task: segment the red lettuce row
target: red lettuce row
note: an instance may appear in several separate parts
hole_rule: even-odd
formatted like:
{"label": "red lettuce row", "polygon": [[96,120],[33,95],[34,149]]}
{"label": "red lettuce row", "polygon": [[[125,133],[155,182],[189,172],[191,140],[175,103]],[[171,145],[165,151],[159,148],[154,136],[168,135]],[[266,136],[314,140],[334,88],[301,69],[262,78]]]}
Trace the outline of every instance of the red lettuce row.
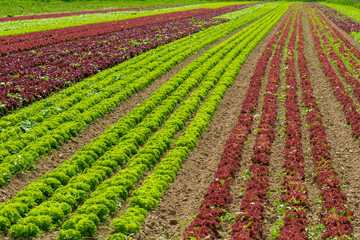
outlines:
{"label": "red lettuce row", "polygon": [[229,6],[217,9],[196,9],[171,13],[167,13],[156,15],[136,18],[116,21],[84,25],[59,29],[37,32],[1,37],[0,40],[0,56],[9,54],[11,53],[34,49],[41,47],[66,41],[76,40],[81,38],[107,34],[124,30],[156,23],[161,23],[173,20],[178,20],[180,19],[211,14],[212,17],[221,15],[226,13],[243,9],[255,4],[256,3],[250,4]]}
{"label": "red lettuce row", "polygon": [[322,5],[318,3],[312,3],[313,8],[315,6],[319,9],[332,21],[341,29],[348,33],[355,32],[359,32],[360,30],[360,23],[352,19],[341,13],[336,10],[324,5]]}
{"label": "red lettuce row", "polygon": [[242,150],[248,137],[253,119],[253,115],[257,106],[261,84],[266,70],[267,64],[273,52],[272,46],[276,44],[287,22],[290,18],[289,24],[291,23],[293,15],[289,13],[280,26],[277,31],[268,44],[257,64],[244,100],[242,109],[238,117],[238,120],[234,127],[230,136],[226,143],[222,156],[213,180],[204,195],[204,199],[200,207],[199,212],[186,231],[184,238],[189,239],[194,236],[197,239],[202,239],[209,235],[214,238],[220,223],[219,217],[224,215],[232,198],[229,188],[232,183],[240,165]]}
{"label": "red lettuce row", "polygon": [[287,52],[287,57],[285,61],[285,83],[286,87],[285,91],[286,95],[285,104],[285,136],[286,134],[285,146],[283,152],[285,161],[283,165],[284,172],[285,174],[283,178],[282,187],[284,194],[280,201],[284,203],[285,209],[285,214],[283,219],[284,225],[280,228],[279,239],[283,240],[298,239],[309,239],[309,238],[306,228],[309,223],[306,210],[309,206],[309,203],[307,197],[307,188],[305,182],[304,161],[304,157],[302,149],[302,133],[301,129],[302,125],[300,113],[297,98],[297,86],[295,68],[295,46],[297,37],[298,25],[302,26],[302,10],[300,10],[297,16],[296,22],[294,26],[292,34],[289,41]]}
{"label": "red lettuce row", "polygon": [[[231,234],[233,240],[239,239],[243,240],[248,239],[262,239],[263,229],[263,225],[265,217],[265,205],[267,198],[267,193],[269,189],[269,178],[268,180],[270,157],[271,149],[275,133],[275,124],[277,113],[277,98],[276,93],[279,86],[280,78],[280,68],[282,56],[282,52],[286,42],[286,36],[280,40],[280,41],[273,56],[267,84],[261,118],[257,128],[258,130],[253,150],[253,155],[250,160],[251,165],[249,169],[251,175],[246,185],[246,187],[240,208],[240,214],[236,217],[235,222],[232,226]],[[291,25],[288,25],[284,31],[283,35],[288,36],[290,31]]]}
{"label": "red lettuce row", "polygon": [[[350,210],[347,204],[347,197],[341,190],[340,181],[333,165],[333,161],[331,155],[331,147],[326,138],[325,128],[323,124],[322,115],[313,92],[310,79],[310,73],[307,67],[304,51],[303,29],[300,26],[299,37],[299,45],[298,49],[299,55],[298,63],[303,93],[303,100],[308,111],[306,112],[307,122],[310,126],[310,138],[311,148],[315,170],[314,181],[321,190],[320,194],[323,202],[320,215],[322,222],[325,226],[325,231],[321,239],[351,237],[353,230],[351,224],[351,220],[355,218],[354,212]],[[332,87],[337,100],[341,102],[349,124],[353,125],[358,122],[358,113],[351,99],[346,92],[340,80],[336,75],[329,62],[321,46],[320,39],[316,32],[313,22],[314,14],[308,12],[310,26],[314,40],[316,52],[324,72]]]}

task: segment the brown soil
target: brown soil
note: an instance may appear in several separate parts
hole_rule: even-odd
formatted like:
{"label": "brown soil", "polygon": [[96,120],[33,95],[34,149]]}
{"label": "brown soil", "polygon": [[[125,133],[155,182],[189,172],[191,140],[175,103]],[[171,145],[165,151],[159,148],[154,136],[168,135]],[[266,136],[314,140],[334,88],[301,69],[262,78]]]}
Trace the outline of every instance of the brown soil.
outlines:
{"label": "brown soil", "polygon": [[[315,95],[320,102],[320,108],[323,115],[323,119],[325,123],[327,138],[332,147],[334,156],[334,162],[336,170],[343,185],[342,189],[348,197],[350,208],[355,211],[356,216],[360,214],[360,191],[358,188],[358,183],[360,179],[358,172],[360,168],[359,162],[360,158],[359,145],[359,141],[353,139],[351,127],[345,126],[346,122],[345,116],[339,103],[335,98],[329,82],[327,80],[322,70],[314,48],[314,44],[309,26],[305,23],[304,28],[305,40],[306,44],[305,48],[308,61],[308,66],[311,73],[314,90]],[[357,220],[353,221],[354,233],[354,239],[360,239],[360,225]],[[351,38],[349,35],[344,34],[347,38]]]}
{"label": "brown soil", "polygon": [[[276,26],[271,31],[258,45],[252,52],[243,66],[232,87],[228,89],[226,94],[214,116],[211,123],[200,139],[195,149],[184,162],[182,170],[178,174],[175,181],[171,183],[169,188],[161,199],[160,206],[149,214],[143,227],[141,233],[131,237],[134,239],[180,239],[184,231],[198,211],[198,208],[202,200],[203,193],[207,188],[217,168],[217,164],[220,159],[226,141],[229,136],[236,121],[251,77],[257,62],[265,48],[266,45],[280,24],[281,19]],[[236,197],[242,194],[235,193]],[[234,206],[233,210],[237,208],[240,206]],[[244,167],[248,165],[245,162]]]}

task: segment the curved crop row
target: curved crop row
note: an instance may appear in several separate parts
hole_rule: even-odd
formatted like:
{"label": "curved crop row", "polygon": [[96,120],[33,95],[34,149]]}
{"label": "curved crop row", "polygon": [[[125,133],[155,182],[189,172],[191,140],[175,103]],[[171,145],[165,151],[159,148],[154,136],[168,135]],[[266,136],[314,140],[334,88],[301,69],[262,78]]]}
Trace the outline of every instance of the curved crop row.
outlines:
{"label": "curved crop row", "polygon": [[[140,151],[129,160],[129,163],[125,169],[120,171],[113,177],[107,180],[97,188],[97,189],[92,195],[78,210],[68,221],[64,223],[63,228],[65,231],[60,234],[60,239],[71,239],[79,235],[85,237],[95,233],[94,230],[90,231],[81,231],[82,222],[92,220],[87,216],[97,213],[93,206],[95,202],[99,202],[101,198],[103,203],[109,200],[109,194],[113,188],[118,188],[117,191],[125,187],[127,193],[147,170],[153,167],[164,153],[170,147],[170,143],[165,147],[158,144],[168,139],[172,139],[179,130],[182,130],[186,122],[198,108],[201,102],[205,98],[227,68],[243,47],[240,44],[235,48],[207,74],[201,83],[199,88],[195,90],[187,100],[183,102],[179,108],[162,127],[162,129],[155,133],[153,137],[148,141]],[[126,199],[127,195],[122,194],[112,202],[106,206],[113,214],[118,202]],[[104,216],[96,215],[103,221],[108,218],[108,213]],[[100,223],[93,221],[93,227]],[[142,168],[142,171],[137,171],[138,168]],[[160,154],[155,154],[158,149]],[[140,166],[146,164],[146,168]],[[231,46],[235,47],[236,45]]]}
{"label": "curved crop row", "polygon": [[290,239],[309,239],[309,236],[307,232],[307,227],[309,224],[306,211],[309,207],[309,203],[307,197],[307,188],[305,183],[304,158],[302,147],[302,137],[301,126],[302,128],[301,116],[298,104],[297,95],[297,88],[295,62],[295,57],[296,43],[298,32],[302,26],[302,9],[301,9],[298,16],[299,20],[298,24],[299,28],[294,27],[287,49],[287,57],[285,61],[285,91],[286,95],[285,104],[285,133],[286,137],[285,142],[285,146],[283,151],[284,155],[284,160],[283,169],[285,174],[283,178],[282,189],[284,193],[281,202],[286,206],[282,225],[279,232],[279,239],[285,240]]}
{"label": "curved crop row", "polygon": [[[275,128],[274,130],[277,113],[277,98],[276,94],[280,81],[280,67],[283,49],[287,39],[282,38],[277,47],[271,62],[271,67],[269,73],[268,82],[266,87],[264,100],[260,122],[257,127],[258,129],[254,146],[253,147],[253,154],[250,160],[251,166],[249,170],[251,175],[246,185],[246,187],[240,208],[240,214],[236,217],[235,222],[232,226],[231,233],[233,239],[261,239],[263,232],[263,224],[265,217],[265,205],[269,188],[269,182],[268,177],[271,149],[274,138]],[[287,27],[284,31],[284,35],[288,36],[291,31],[291,27],[295,29],[297,28],[297,24],[298,16],[296,15],[293,26],[287,26]],[[291,35],[296,35],[296,31],[292,31]]]}
{"label": "curved crop row", "polygon": [[[190,151],[194,148],[199,138],[203,131],[208,125],[221,99],[225,93],[227,88],[231,86],[240,69],[240,66],[245,62],[248,55],[257,44],[270,30],[286,11],[289,5],[280,8],[280,14],[277,14],[269,24],[260,34],[253,36],[254,40],[249,46],[231,65],[220,81],[216,89],[213,91],[208,100],[203,106],[188,128],[175,144],[176,148],[166,156],[156,168],[154,172],[145,180],[143,185],[132,193],[130,200],[130,206],[122,216],[113,220],[111,224],[115,229],[116,234],[110,236],[110,239],[125,239],[128,234],[139,232],[141,225],[144,221],[148,211],[158,206],[159,200],[161,196],[169,185],[169,182],[173,180],[182,162]],[[180,153],[179,155],[175,157],[176,153]],[[211,236],[206,237],[211,238]]]}
{"label": "curved crop row", "polygon": [[[102,135],[86,146],[74,156],[68,160],[61,166],[53,171],[45,175],[37,182],[32,183],[19,193],[1,209],[0,214],[3,223],[16,223],[21,215],[26,214],[34,205],[30,206],[24,210],[19,210],[14,206],[24,205],[23,199],[33,198],[39,203],[45,201],[45,196],[50,196],[54,193],[43,190],[51,187],[53,191],[59,188],[61,184],[53,184],[53,182],[60,182],[63,186],[77,178],[76,175],[92,164],[97,165],[93,162],[101,161],[104,155],[112,146],[118,142],[118,139],[126,134],[132,129],[150,112],[175,90],[179,93],[173,93],[174,96],[178,96],[181,91],[183,91],[183,87],[179,88],[180,84],[186,80],[186,85],[192,85],[197,82],[202,80],[204,76],[213,66],[213,62],[220,61],[229,50],[245,37],[240,37],[242,33],[247,31],[242,31],[225,42],[210,50],[182,70],[171,80],[166,83],[152,95],[150,99],[137,107]],[[118,149],[114,150],[115,156],[111,152],[108,157],[112,157],[112,161],[121,161],[124,157],[123,152],[130,154],[126,147],[121,151]],[[150,115],[150,122],[142,125],[145,127],[150,128],[158,126],[156,121],[152,123]],[[71,197],[58,197],[58,201],[65,201],[72,198]],[[106,141],[103,145],[102,142],[109,138],[112,140],[110,144]],[[129,147],[134,154],[136,151],[136,147]],[[21,230],[14,230],[17,234],[21,234]],[[67,187],[72,189],[77,186]],[[135,139],[139,138],[135,133]],[[9,226],[9,224],[3,224],[3,226]],[[247,28],[253,31],[254,28]],[[264,19],[260,24],[268,19]],[[128,145],[132,143],[126,141]]]}
{"label": "curved crop row", "polygon": [[[204,199],[201,204],[199,212],[186,230],[185,239],[193,237],[202,239],[209,235],[215,236],[219,225],[220,217],[225,213],[232,198],[229,188],[232,183],[240,165],[242,150],[248,137],[253,119],[253,115],[257,106],[261,84],[266,70],[267,64],[271,57],[273,52],[272,46],[276,46],[282,33],[287,24],[291,24],[293,16],[293,12],[288,14],[279,27],[275,34],[267,45],[257,64],[244,100],[242,106],[238,120],[234,127],[230,136],[226,143],[218,168],[214,176],[214,180],[210,184],[210,186],[204,194]],[[281,36],[285,38],[286,34]]]}
{"label": "curved crop row", "polygon": [[[298,57],[299,72],[301,81],[303,101],[307,109],[306,114],[307,122],[311,127],[309,127],[311,148],[315,170],[314,181],[321,190],[320,194],[323,202],[320,216],[325,227],[325,231],[322,237],[324,239],[332,238],[351,237],[352,231],[351,220],[355,218],[354,213],[348,208],[346,195],[341,190],[340,181],[337,176],[333,163],[331,155],[331,147],[326,138],[326,134],[321,112],[311,84],[311,76],[307,66],[304,50],[304,35],[302,26],[301,25],[299,30]],[[320,45],[311,18],[309,22],[315,42],[315,47],[317,51],[319,59],[322,64],[323,69],[333,86],[339,86],[337,89],[341,89],[339,84],[334,84],[340,82],[330,75],[333,72],[327,61],[324,60]],[[337,98],[342,95],[336,94]]]}
{"label": "curved crop row", "polygon": [[[32,167],[35,161],[42,155],[50,151],[50,149],[56,147],[65,140],[79,132],[84,124],[90,120],[88,115],[92,116],[93,120],[109,111],[128,95],[146,86],[143,82],[154,81],[160,75],[190,54],[199,49],[215,41],[223,36],[223,34],[227,34],[233,31],[245,22],[240,20],[233,23],[235,24],[227,24],[222,28],[212,29],[213,37],[209,39],[198,39],[200,45],[194,45],[191,37],[187,39],[189,45],[183,45],[183,52],[179,55],[174,57],[172,61],[166,61],[167,59],[162,59],[165,61],[163,68],[155,70],[150,79],[148,75],[143,77],[131,88],[127,88],[129,93],[120,92],[115,95],[110,95],[110,99],[95,105],[95,108],[88,104],[79,103],[80,109],[74,109],[73,112],[65,111],[58,117],[55,110],[50,113],[56,115],[47,121],[41,121],[38,126],[34,127],[34,131],[29,130],[30,134],[26,135],[26,133],[19,135],[22,136],[19,140],[17,136],[21,130],[21,124],[9,129],[4,136],[9,142],[3,144],[9,149],[3,148],[1,154],[4,159],[0,166],[0,170],[2,177],[1,185],[6,184],[6,181],[10,180],[13,174]],[[27,144],[27,146],[15,155],[8,155],[13,151]],[[90,81],[89,84],[91,91],[96,90],[94,93],[98,92],[93,86],[94,81]],[[59,128],[51,128],[53,122],[57,127],[56,123],[60,123]],[[79,112],[83,112],[82,117],[74,118]],[[84,91],[83,95],[88,96],[89,92]],[[50,130],[51,135],[45,134]],[[114,78],[111,74],[109,78]],[[69,97],[71,101],[74,97]],[[251,21],[251,18],[245,21]],[[180,40],[179,44],[184,42]],[[26,117],[27,113],[22,116]],[[265,22],[262,18],[261,22]],[[77,119],[79,121],[71,121]],[[12,134],[15,130],[16,134]],[[101,77],[104,74],[100,73]],[[77,88],[73,88],[75,91]]]}
{"label": "curved crop row", "polygon": [[360,51],[341,33],[333,26],[332,25],[327,19],[322,16],[319,11],[313,8],[316,12],[317,13],[317,17],[321,19],[325,22],[326,26],[332,30],[341,41],[348,49],[348,51],[352,53],[356,58],[360,59]]}

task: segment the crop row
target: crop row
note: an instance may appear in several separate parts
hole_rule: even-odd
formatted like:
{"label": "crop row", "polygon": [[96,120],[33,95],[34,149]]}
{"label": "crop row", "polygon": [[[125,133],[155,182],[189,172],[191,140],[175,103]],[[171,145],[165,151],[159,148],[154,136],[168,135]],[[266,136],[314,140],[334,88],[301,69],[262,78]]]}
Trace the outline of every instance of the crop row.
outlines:
{"label": "crop row", "polygon": [[[113,177],[100,185],[100,189],[94,193],[95,197],[85,202],[77,212],[83,217],[75,216],[76,219],[80,220],[89,214],[91,219],[91,213],[95,213],[100,220],[104,220],[108,217],[109,213],[101,204],[113,210],[110,206],[116,206],[117,201],[109,202],[103,199],[103,196],[97,197],[108,187],[112,187],[122,182],[126,191],[122,191],[119,195],[125,199],[127,191],[130,191],[136,181],[141,177],[142,173],[148,170],[153,165],[157,163],[158,159],[170,145],[170,141],[174,136],[177,131],[182,129],[185,123],[196,109],[200,103],[206,96],[216,82],[211,83],[202,81],[200,85],[173,115],[169,119],[162,127],[162,129],[156,132],[139,151],[132,151],[133,157],[130,159],[126,159],[127,164],[126,169],[118,172],[118,177]],[[182,100],[187,94],[202,78],[190,78],[191,82],[187,82],[189,87],[184,87],[180,86],[178,90],[184,90],[175,92],[158,107],[149,117],[144,119],[139,125],[134,128],[132,132],[138,132],[145,128],[148,133],[156,130],[176,107],[178,102]],[[53,219],[48,224],[57,224],[59,220],[53,218],[52,210],[47,215],[45,209],[49,208],[48,202],[44,202],[29,212],[27,216],[21,222],[10,229],[10,235],[27,237],[21,234],[27,230],[32,228],[33,220],[29,221],[35,213],[38,219],[44,219],[44,216],[50,215]],[[93,167],[71,181],[71,184],[84,182],[84,179],[91,179],[95,172],[103,171]],[[124,145],[127,149],[130,138],[135,145],[138,139],[125,135],[126,143],[122,142],[112,152],[125,154]],[[65,195],[72,195],[72,186],[68,186],[57,189],[55,193],[49,200],[50,202],[60,194]],[[106,161],[106,167],[111,167],[111,173],[119,168],[123,164],[121,162],[111,163],[108,158],[109,154],[105,154],[102,160]],[[82,237],[89,237],[94,233],[96,220],[92,220],[95,222],[92,230],[85,229],[81,231]],[[207,61],[213,65],[225,54],[218,54],[219,57],[213,61],[210,59]],[[84,202],[85,198],[77,199],[77,205],[71,205],[72,209]],[[84,196],[87,196],[96,185],[86,188]],[[65,238],[62,234],[60,239],[72,239],[76,236],[71,236],[67,233]],[[139,139],[141,143],[146,142],[148,134]],[[65,225],[65,229],[77,223],[71,222]],[[35,224],[42,230],[49,230],[47,229],[42,229],[43,223]],[[64,212],[64,217],[60,221],[69,215],[69,213]],[[224,48],[222,52],[226,53],[228,49]],[[98,160],[93,166],[98,166],[99,162]],[[104,179],[98,179],[100,183]],[[61,210],[61,205],[57,208]],[[79,228],[84,229],[81,225]],[[231,43],[236,45],[236,42]],[[112,188],[111,192],[115,191]]]}
{"label": "crop row", "polygon": [[[269,179],[268,179],[270,159],[271,149],[275,134],[275,124],[277,113],[277,97],[276,93],[280,83],[280,68],[283,52],[283,48],[287,42],[287,38],[282,38],[279,43],[271,62],[271,66],[269,71],[268,82],[266,88],[260,121],[257,127],[258,130],[253,148],[253,154],[249,161],[251,164],[249,171],[251,175],[247,182],[240,208],[240,214],[235,218],[235,222],[232,226],[231,234],[234,239],[261,239],[263,232],[263,225],[265,217],[265,205],[267,198],[267,193],[269,189]],[[297,13],[292,27],[288,26],[284,31],[284,35],[296,35],[296,31],[291,32],[291,28],[296,29],[298,17]]]}
{"label": "crop row", "polygon": [[[291,24],[294,13],[289,13],[283,21],[275,34],[267,45],[256,66],[255,71],[251,79],[238,119],[226,144],[219,164],[213,180],[204,195],[204,199],[200,206],[199,212],[186,231],[185,239],[192,237],[203,239],[208,236],[214,237],[218,229],[220,218],[228,209],[228,205],[231,201],[232,197],[229,188],[233,181],[236,173],[240,167],[242,151],[250,131],[253,119],[253,115],[257,106],[261,84],[267,67],[267,64],[271,57],[273,52],[272,46],[276,46],[283,31],[287,24]],[[281,36],[285,38],[286,34]]]}
{"label": "crop row", "polygon": [[[79,132],[88,123],[105,114],[127,97],[147,86],[162,74],[191,54],[237,29],[240,26],[255,19],[249,18],[228,23],[220,27],[212,28],[195,35],[175,42],[168,46],[161,47],[154,52],[146,53],[128,62],[121,64],[114,69],[102,72],[91,79],[65,90],[63,95],[57,95],[20,111],[16,114],[3,117],[2,127],[10,126],[0,134],[2,141],[1,155],[3,159],[0,165],[0,170],[2,177],[1,185],[5,184],[16,173],[32,167],[35,161],[42,155],[48,152]],[[100,90],[104,91],[109,88],[110,94],[105,94],[102,99],[97,98]],[[129,78],[128,82],[118,76]],[[29,128],[24,130],[24,124]],[[210,39],[207,34],[212,35]],[[144,70],[142,66],[147,66]]]}
{"label": "crop row", "polygon": [[[20,205],[24,205],[24,199],[33,198],[38,204],[44,202],[46,198],[53,195],[53,191],[63,185],[66,187],[61,187],[62,191],[78,193],[77,196],[81,196],[79,191],[83,187],[72,186],[71,183],[80,180],[88,184],[94,188],[98,185],[102,175],[90,177],[92,171],[99,170],[95,167],[88,175],[86,170],[82,175],[75,176],[91,165],[100,165],[105,160],[106,165],[120,162],[112,168],[114,172],[121,163],[126,161],[131,154],[135,154],[141,142],[145,141],[144,137],[145,129],[142,131],[131,130],[144,119],[147,114],[151,112],[168,96],[172,94],[173,100],[181,101],[179,98],[186,88],[186,86],[192,86],[203,79],[204,75],[213,67],[213,62],[220,61],[232,46],[236,46],[243,37],[238,38],[248,29],[229,39],[226,43],[221,44],[205,53],[199,58],[179,72],[174,78],[165,84],[153,94],[151,98],[131,111],[127,116],[123,118],[102,135],[89,144],[84,147],[61,166],[50,173],[46,174],[38,181],[32,183],[28,186],[2,208],[0,213],[2,217],[3,226],[9,227],[9,222],[12,224],[17,222],[21,215],[25,215],[34,205],[30,206],[25,210],[19,211],[15,206]],[[166,107],[160,108],[159,114],[150,114],[147,121],[138,126],[155,131],[162,121],[156,121],[156,117],[164,120],[164,112],[176,106],[168,99]],[[61,194],[56,194],[57,197],[51,197],[54,202],[67,202],[70,206],[75,207],[78,199],[74,196]],[[17,225],[13,230],[14,234],[18,235],[27,234],[34,234],[31,225],[24,225],[29,227],[21,227],[22,225]],[[182,127],[177,122],[171,121],[175,126]],[[116,144],[120,144],[119,147],[113,148],[111,147]],[[52,191],[44,191],[44,189],[49,189],[50,186]],[[183,87],[179,86],[185,81]],[[10,214],[15,217],[9,218]],[[80,201],[85,201],[83,197]]]}
{"label": "crop row", "polygon": [[71,83],[92,75],[100,70],[108,68],[150,49],[197,32],[203,29],[225,21],[213,20],[211,13],[193,18],[191,17],[124,30],[116,34],[108,34],[101,36],[90,37],[71,42],[65,42],[31,51],[5,56],[1,59],[4,67],[0,72],[0,76],[3,78],[0,87],[0,100],[2,104],[3,115],[10,111],[39,99],[46,97],[55,90],[65,87]]}
{"label": "crop row", "polygon": [[[269,30],[268,26],[260,27],[264,22],[268,22],[271,16],[263,20],[243,31],[252,35],[239,33],[226,42],[219,48],[213,50],[218,56],[217,61],[221,60],[223,54],[234,48],[215,68],[209,72],[205,80],[195,92],[191,96],[164,125],[161,131],[156,133],[129,162],[125,170],[120,172],[119,178],[112,178],[104,183],[103,188],[98,193],[103,192],[106,188],[120,184],[127,190],[131,190],[131,179],[136,182],[136,171],[140,177],[143,172],[152,165],[156,164],[157,160],[166,149],[166,145],[160,143],[164,142],[168,142],[185,123],[186,119],[191,116],[192,112],[196,110],[201,101],[207,94],[228,67],[229,63],[234,64],[239,62],[233,60],[241,51],[242,53],[240,60],[244,62],[250,50],[248,49],[244,50],[245,46],[253,48],[261,38],[263,34],[257,35],[257,33]],[[103,205],[99,202],[101,198],[96,196],[95,199],[90,199],[77,211],[82,217],[75,218],[75,222],[71,221],[63,226],[70,227],[76,224],[76,228],[80,232],[67,231],[60,236],[61,239],[72,239],[78,236],[79,232],[85,237],[93,232],[98,221],[93,218],[89,219],[84,219],[84,217],[92,213],[96,214],[100,221],[105,219],[108,214]],[[21,224],[12,226],[10,234],[13,236],[22,236],[27,237],[27,234],[36,234],[34,226],[26,218],[33,219],[33,217],[26,217]],[[221,97],[225,92],[226,88],[222,85],[218,91],[214,90],[212,94],[217,101],[208,99],[212,104],[209,106],[205,104],[204,107],[205,112],[199,117],[194,125],[195,129],[199,128],[203,129],[207,125],[199,124],[210,117],[204,118],[203,114],[207,113],[210,109],[215,110],[212,106],[214,102],[218,104]],[[43,209],[41,204],[27,215],[32,216],[36,215],[40,220],[47,219],[43,216],[46,211],[54,218],[53,212],[57,211],[54,209],[49,209],[49,204],[45,201]],[[194,135],[198,136],[199,132],[192,129],[191,134],[185,135],[177,144],[191,149],[196,142],[193,141]],[[50,201],[58,195],[57,192],[63,193],[63,189],[71,194],[74,190],[70,187],[65,187],[57,190]],[[214,66],[213,62],[208,60],[205,64],[209,67],[203,72],[208,72],[210,67]],[[105,205],[111,210],[110,206],[116,207],[116,202],[108,202]],[[38,228],[45,225],[41,222],[37,222]],[[128,171],[133,174],[126,175],[120,174]],[[102,203],[106,202],[103,194]],[[84,173],[91,176],[90,171]],[[63,208],[59,204],[58,211]],[[232,72],[234,78],[237,72]],[[189,79],[192,83],[195,79]],[[84,176],[80,179],[84,182]],[[271,17],[276,16],[274,12]],[[52,223],[56,224],[53,218]],[[88,223],[92,220],[93,224]],[[238,65],[236,70],[239,71]],[[202,79],[201,75],[198,80]]]}
{"label": "crop row", "polygon": [[[307,112],[307,121],[310,126],[310,137],[312,148],[313,159],[315,170],[314,180],[321,190],[320,194],[322,198],[321,218],[326,229],[322,239],[344,237],[350,237],[352,233],[352,228],[350,220],[355,218],[354,214],[347,205],[347,200],[346,195],[342,192],[340,184],[341,184],[334,167],[330,151],[331,147],[327,141],[321,113],[316,102],[310,82],[307,68],[300,69],[301,78],[304,91],[307,95],[304,94],[304,102],[309,109]],[[333,89],[336,99],[341,103],[348,122],[353,127],[358,123],[359,115],[356,107],[346,91],[341,81],[337,76],[326,56],[319,37],[316,30],[322,28],[315,19],[315,15],[313,11],[308,11],[309,22],[318,58],[325,74]],[[304,59],[302,59],[303,64],[299,66],[304,66]]]}
{"label": "crop row", "polygon": [[242,5],[238,5],[216,9],[197,9],[184,11],[165,13],[122,20],[102,23],[90,24],[79,26],[63,28],[64,26],[60,29],[37,32],[29,32],[29,33],[12,36],[0,37],[0,55],[5,55],[11,53],[27,50],[34,49],[56,43],[67,41],[76,40],[80,38],[107,34],[150,24],[166,22],[170,20],[175,20],[200,15],[200,16],[212,13],[215,16],[221,15],[225,13],[239,10],[249,6],[252,4],[246,4]]}
{"label": "crop row", "polygon": [[[161,196],[168,186],[170,182],[178,171],[178,167],[174,167],[174,169],[165,175],[160,167],[172,164],[176,165],[184,160],[186,156],[196,144],[202,132],[207,126],[211,120],[211,118],[226,90],[233,82],[240,69],[240,67],[245,61],[248,55],[257,44],[270,30],[286,11],[289,5],[279,8],[279,13],[274,16],[270,24],[258,34],[254,33],[250,34],[249,38],[254,40],[248,46],[231,65],[221,79],[216,89],[213,91],[208,100],[214,98],[217,100],[210,101],[209,106],[211,106],[212,111],[210,112],[204,103],[204,110],[200,109],[198,114],[176,144],[175,152],[178,151],[183,152],[182,157],[173,159],[175,155],[170,154],[164,158],[152,175],[149,176],[141,187],[134,191],[130,200],[130,206],[123,215],[118,218],[113,220],[111,225],[115,227],[116,234],[114,234],[112,239],[122,239],[122,236],[139,232],[141,223],[143,222],[148,211],[156,207]],[[181,147],[188,147],[184,149]]]}
{"label": "crop row", "polygon": [[284,157],[283,171],[284,171],[282,186],[283,195],[281,201],[284,207],[284,213],[278,239],[309,239],[309,235],[307,231],[307,227],[309,223],[306,210],[310,207],[307,197],[307,188],[305,183],[304,156],[302,149],[302,122],[297,97],[297,87],[295,61],[295,54],[297,38],[302,27],[302,18],[303,12],[301,8],[298,17],[299,19],[298,28],[294,28],[287,49],[287,56],[285,62],[285,104],[285,140],[283,153]]}

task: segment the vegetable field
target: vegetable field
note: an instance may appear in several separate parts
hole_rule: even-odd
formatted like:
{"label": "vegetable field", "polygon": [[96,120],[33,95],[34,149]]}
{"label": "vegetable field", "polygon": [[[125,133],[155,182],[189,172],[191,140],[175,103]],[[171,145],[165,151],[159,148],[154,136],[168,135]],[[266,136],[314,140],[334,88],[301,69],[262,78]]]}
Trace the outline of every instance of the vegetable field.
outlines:
{"label": "vegetable field", "polygon": [[227,2],[148,7],[134,7],[0,18],[0,239],[78,240],[83,239],[158,239],[305,240],[360,239],[360,187],[360,35],[360,9],[334,4],[278,2]]}

